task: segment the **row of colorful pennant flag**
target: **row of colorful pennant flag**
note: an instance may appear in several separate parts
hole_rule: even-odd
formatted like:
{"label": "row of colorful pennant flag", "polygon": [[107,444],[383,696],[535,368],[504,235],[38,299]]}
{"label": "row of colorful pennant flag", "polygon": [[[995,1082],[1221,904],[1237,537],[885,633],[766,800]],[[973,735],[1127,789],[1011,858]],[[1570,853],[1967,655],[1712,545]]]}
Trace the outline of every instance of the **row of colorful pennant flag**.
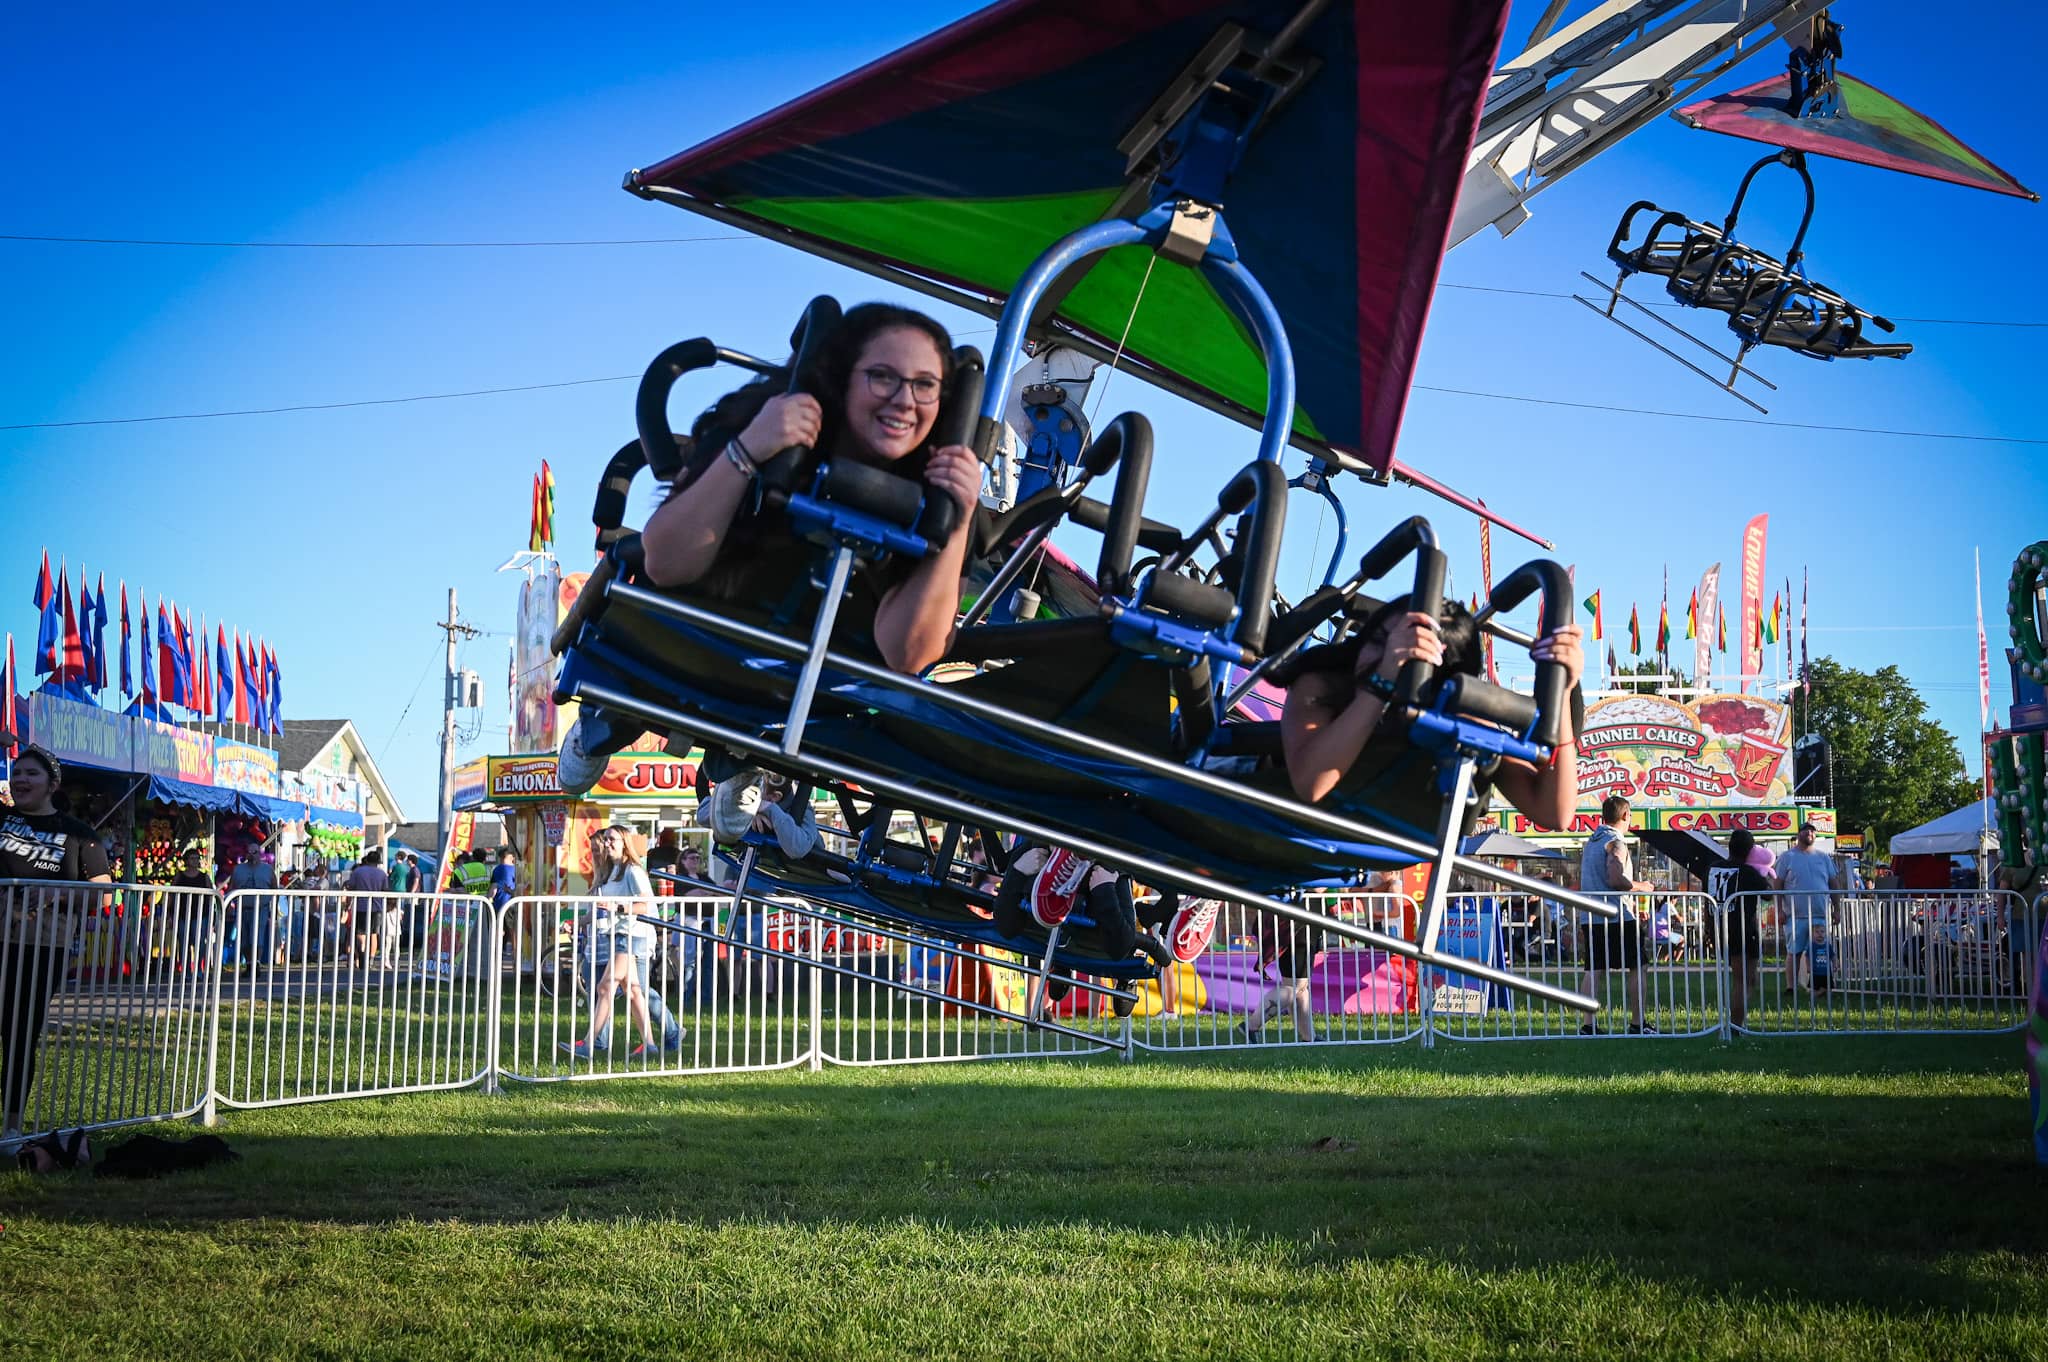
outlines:
{"label": "row of colorful pennant flag", "polygon": [[[119,696],[134,699],[146,710],[167,705],[182,707],[202,719],[245,726],[266,733],[281,733],[282,677],[277,657],[267,642],[235,632],[231,638],[224,625],[216,625],[210,650],[204,621],[195,627],[192,614],[158,598],[153,622],[145,593],[137,592],[140,629],[134,627],[126,583],[119,583]],[[32,672],[49,679],[43,684],[87,700],[115,687],[105,633],[111,617],[103,573],[91,584],[81,569],[75,604],[66,565],[53,580],[45,550],[31,601],[40,614]],[[7,698],[11,707],[13,691],[12,645],[10,635]],[[131,667],[131,641],[139,644]]]}
{"label": "row of colorful pennant flag", "polygon": [[[1729,630],[1725,606],[1716,596],[1718,564],[1692,592],[1685,610],[1684,639],[1699,641],[1698,655],[1703,665],[1710,647],[1721,653],[1729,652]],[[1792,586],[1788,578],[1781,591],[1774,593],[1768,611],[1757,608],[1750,651],[1759,656],[1763,648],[1785,642],[1785,676],[1793,677],[1789,612],[1793,603]],[[1673,639],[1668,600],[1659,603],[1656,634],[1648,653],[1654,656],[1668,653]],[[1596,589],[1580,605],[1591,618],[1589,640],[1598,641],[1606,637],[1602,592]],[[1632,602],[1627,625],[1629,651],[1634,655],[1644,655],[1643,633],[1637,606]],[[1807,654],[1803,642],[1797,678],[1804,685],[1808,678]],[[1800,605],[1802,637],[1807,606],[1803,598]],[[1711,632],[1705,615],[1712,613]]]}

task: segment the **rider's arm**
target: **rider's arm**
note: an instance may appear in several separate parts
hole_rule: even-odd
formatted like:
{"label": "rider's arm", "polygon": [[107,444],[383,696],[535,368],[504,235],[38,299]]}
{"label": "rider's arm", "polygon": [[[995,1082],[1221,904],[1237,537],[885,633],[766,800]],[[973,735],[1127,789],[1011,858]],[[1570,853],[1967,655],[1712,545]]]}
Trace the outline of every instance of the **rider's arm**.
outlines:
{"label": "rider's arm", "polygon": [[[1545,828],[1560,829],[1568,825],[1577,807],[1576,736],[1569,710],[1560,722],[1561,737],[1550,765],[1540,770],[1521,760],[1503,761],[1494,784],[1512,804]],[[1566,694],[1574,692],[1583,669],[1582,633],[1577,625],[1566,625],[1539,639],[1530,654],[1536,660],[1561,662],[1567,671]]]}
{"label": "rider's arm", "polygon": [[1360,687],[1348,704],[1339,705],[1346,687],[1342,676],[1327,672],[1304,673],[1289,687],[1282,717],[1283,755],[1296,797],[1313,804],[1328,795],[1357,758],[1378,725],[1386,705],[1377,695]]}
{"label": "rider's arm", "polygon": [[712,566],[742,501],[753,497],[755,479],[741,465],[757,466],[791,446],[810,447],[818,437],[822,412],[813,398],[801,393],[771,397],[734,443],[702,456],[708,460],[694,479],[676,491],[652,514],[640,537],[648,579],[660,586],[682,586],[698,581]]}

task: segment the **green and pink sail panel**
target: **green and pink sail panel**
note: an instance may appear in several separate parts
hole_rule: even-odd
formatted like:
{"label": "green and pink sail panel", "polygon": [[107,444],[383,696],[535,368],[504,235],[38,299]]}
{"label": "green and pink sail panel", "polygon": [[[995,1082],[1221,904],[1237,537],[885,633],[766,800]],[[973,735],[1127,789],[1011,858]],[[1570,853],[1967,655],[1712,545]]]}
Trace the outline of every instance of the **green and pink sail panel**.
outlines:
{"label": "green and pink sail panel", "polygon": [[1796,117],[1792,99],[1792,78],[1788,73],[1678,109],[1672,116],[1692,127],[1769,144],[2036,201],[2040,197],[1931,119],[1863,81],[1838,72],[1836,82],[1839,113],[1824,117]]}
{"label": "green and pink sail panel", "polygon": [[[1066,234],[1111,215],[1131,185],[1118,143],[1224,24],[1270,37],[1305,8],[1301,0],[1005,0],[759,118],[635,175],[628,183],[771,237],[882,274],[898,270],[978,303],[1002,300],[1038,254]],[[1298,370],[1297,444],[1344,453],[1386,473],[1392,458],[1461,179],[1505,21],[1507,0],[1335,0],[1318,10],[1289,54],[1320,65],[1256,135],[1234,175],[1224,211],[1244,263],[1271,294],[1288,327]],[[1198,274],[1132,246],[1106,255],[1060,302],[1058,320],[1191,395],[1256,424],[1265,407],[1265,373],[1253,336]]]}

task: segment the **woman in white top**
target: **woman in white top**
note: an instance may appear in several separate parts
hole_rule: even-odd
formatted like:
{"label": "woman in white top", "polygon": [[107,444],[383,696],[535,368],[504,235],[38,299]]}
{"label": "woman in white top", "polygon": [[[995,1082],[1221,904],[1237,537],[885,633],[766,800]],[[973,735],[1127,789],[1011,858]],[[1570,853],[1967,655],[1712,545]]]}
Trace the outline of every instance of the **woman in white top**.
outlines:
{"label": "woman in white top", "polygon": [[654,908],[652,883],[644,867],[644,842],[632,829],[614,824],[593,836],[593,895],[622,901],[609,912],[600,909],[595,913],[591,970],[598,978],[592,993],[591,1030],[583,1040],[562,1043],[562,1049],[582,1058],[607,1048],[614,994],[623,988],[632,1017],[639,1028],[642,1042],[629,1052],[629,1058],[642,1058],[654,1052],[647,984],[635,958],[647,959],[653,956],[656,930],[641,914]]}

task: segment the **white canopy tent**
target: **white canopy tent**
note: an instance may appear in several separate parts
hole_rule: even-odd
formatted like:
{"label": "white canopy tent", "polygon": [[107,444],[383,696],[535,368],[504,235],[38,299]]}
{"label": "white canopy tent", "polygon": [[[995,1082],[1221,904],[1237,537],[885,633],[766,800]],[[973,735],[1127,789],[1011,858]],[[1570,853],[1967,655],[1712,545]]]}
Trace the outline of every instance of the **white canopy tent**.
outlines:
{"label": "white canopy tent", "polygon": [[1998,845],[1995,816],[1989,798],[1976,802],[1912,829],[1897,834],[1890,840],[1891,855],[1975,855],[1987,827],[1991,828],[1989,846],[1995,849]]}

